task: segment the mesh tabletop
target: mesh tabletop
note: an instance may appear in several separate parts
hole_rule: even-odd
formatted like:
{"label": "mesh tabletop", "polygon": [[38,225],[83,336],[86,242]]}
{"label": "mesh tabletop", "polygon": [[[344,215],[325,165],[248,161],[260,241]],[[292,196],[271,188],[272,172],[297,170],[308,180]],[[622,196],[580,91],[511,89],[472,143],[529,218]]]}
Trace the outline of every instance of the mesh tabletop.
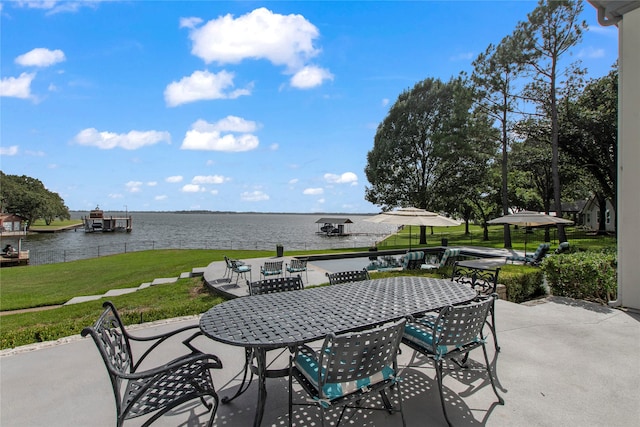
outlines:
{"label": "mesh tabletop", "polygon": [[204,334],[215,340],[235,346],[269,348],[275,348],[301,344],[322,338],[329,333],[339,333],[358,329],[398,319],[410,315],[416,316],[451,305],[471,300],[476,296],[476,292],[467,286],[448,280],[420,277],[393,277],[293,291],[237,298],[215,306],[201,316],[200,327]]}

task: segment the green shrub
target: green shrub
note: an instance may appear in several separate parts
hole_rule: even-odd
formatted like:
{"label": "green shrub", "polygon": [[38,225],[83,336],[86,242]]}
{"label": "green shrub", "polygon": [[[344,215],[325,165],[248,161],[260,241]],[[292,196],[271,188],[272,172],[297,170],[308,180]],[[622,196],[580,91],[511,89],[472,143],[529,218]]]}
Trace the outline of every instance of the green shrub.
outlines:
{"label": "green shrub", "polygon": [[544,286],[544,274],[540,268],[527,266],[515,265],[505,265],[500,272],[498,282],[505,285],[507,294],[507,300],[516,303],[520,303],[537,298],[546,294],[546,290]]}
{"label": "green shrub", "polygon": [[616,298],[617,282],[617,261],[615,251],[590,251],[565,254],[551,256],[545,259],[541,267],[545,272],[551,291],[552,295],[588,300],[605,303]]}

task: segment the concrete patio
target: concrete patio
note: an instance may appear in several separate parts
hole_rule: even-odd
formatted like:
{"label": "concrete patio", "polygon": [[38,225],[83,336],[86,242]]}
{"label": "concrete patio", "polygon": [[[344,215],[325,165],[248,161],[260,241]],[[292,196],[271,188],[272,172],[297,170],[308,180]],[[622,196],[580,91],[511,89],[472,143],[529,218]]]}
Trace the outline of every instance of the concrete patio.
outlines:
{"label": "concrete patio", "polygon": [[[478,369],[483,359],[481,349],[472,353],[471,370],[447,370],[444,380],[448,411],[454,426],[547,426],[570,425],[595,426],[631,426],[640,424],[640,357],[640,315],[580,301],[550,297],[527,304],[515,304],[498,300],[496,307],[496,319],[501,351],[496,358],[491,340],[487,345],[489,356],[495,366],[499,390],[505,401],[505,406],[498,405],[484,371]],[[0,426],[110,426],[115,424],[115,406],[110,384],[103,364],[92,340],[73,336],[59,341],[2,351],[0,357]],[[399,361],[403,371],[401,384],[407,426],[445,426],[434,371],[430,363],[403,346]],[[201,337],[196,342],[198,347],[219,356],[225,368],[212,372],[220,397],[232,394],[237,388],[244,355],[243,349],[220,344]],[[256,399],[255,381],[246,393],[229,404],[220,404],[215,421],[216,426],[252,426]],[[262,426],[287,426],[287,378],[267,379],[268,396]],[[179,409],[161,418],[155,426],[191,426],[204,424],[207,419],[205,407],[188,402]],[[390,415],[383,411],[353,413],[345,424],[360,426],[402,426],[400,414]],[[198,322],[198,316],[130,327],[133,334],[152,334]],[[213,263],[204,270],[204,279],[237,295],[246,295],[246,285],[235,287],[219,280],[224,274],[224,263]],[[295,411],[294,425],[310,425],[318,421],[316,409],[298,407]],[[311,264],[308,285],[326,283],[325,270]],[[183,350],[177,341],[165,348],[158,363],[168,360]],[[287,363],[287,353],[272,361],[279,366]],[[255,276],[263,259],[251,259]],[[294,394],[298,400],[304,396],[297,387]],[[131,421],[127,425],[138,425],[143,422]]]}

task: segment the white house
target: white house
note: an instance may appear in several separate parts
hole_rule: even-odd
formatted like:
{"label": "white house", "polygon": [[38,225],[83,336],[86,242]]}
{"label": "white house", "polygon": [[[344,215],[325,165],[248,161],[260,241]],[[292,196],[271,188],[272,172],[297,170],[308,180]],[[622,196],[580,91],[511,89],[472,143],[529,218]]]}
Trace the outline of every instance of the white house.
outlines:
{"label": "white house", "polygon": [[[601,211],[598,200],[594,197],[591,197],[585,204],[579,214],[582,225],[592,230],[600,230],[601,215]],[[606,205],[604,223],[605,221],[605,230],[608,232],[615,233],[616,229],[616,220],[614,208],[610,200],[606,200]]]}

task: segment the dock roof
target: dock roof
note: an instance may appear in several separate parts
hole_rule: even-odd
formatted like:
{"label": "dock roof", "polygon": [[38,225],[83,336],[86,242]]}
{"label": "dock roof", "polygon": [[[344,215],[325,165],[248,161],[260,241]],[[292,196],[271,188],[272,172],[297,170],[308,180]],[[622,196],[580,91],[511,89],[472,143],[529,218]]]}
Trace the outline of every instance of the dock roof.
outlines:
{"label": "dock roof", "polygon": [[354,222],[347,218],[333,218],[327,217],[325,218],[320,218],[320,219],[316,221],[316,223],[337,224],[350,224]]}

